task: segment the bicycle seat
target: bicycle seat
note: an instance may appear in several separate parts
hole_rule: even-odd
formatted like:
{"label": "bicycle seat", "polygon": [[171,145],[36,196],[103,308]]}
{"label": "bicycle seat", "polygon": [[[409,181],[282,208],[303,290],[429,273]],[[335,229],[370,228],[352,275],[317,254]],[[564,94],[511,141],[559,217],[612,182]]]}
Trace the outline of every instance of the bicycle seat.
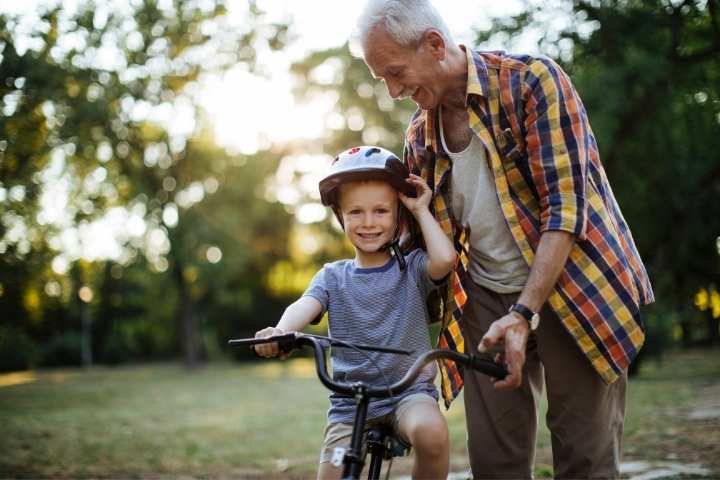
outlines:
{"label": "bicycle seat", "polygon": [[411,446],[405,442],[398,436],[396,435],[391,427],[386,425],[375,426],[367,430],[367,436],[366,438],[368,449],[372,454],[374,451],[381,455],[384,460],[388,460],[393,457],[400,457],[405,456],[411,451]]}

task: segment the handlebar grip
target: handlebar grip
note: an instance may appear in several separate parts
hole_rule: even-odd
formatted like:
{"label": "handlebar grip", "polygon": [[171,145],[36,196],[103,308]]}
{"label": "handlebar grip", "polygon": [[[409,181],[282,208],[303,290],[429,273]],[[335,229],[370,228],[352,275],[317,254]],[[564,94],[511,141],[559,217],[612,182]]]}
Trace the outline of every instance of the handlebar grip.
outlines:
{"label": "handlebar grip", "polygon": [[468,366],[473,369],[501,380],[505,378],[509,373],[505,367],[487,358],[477,356],[470,354],[469,359]]}
{"label": "handlebar grip", "polygon": [[266,337],[256,338],[250,338],[232,339],[228,341],[228,344],[234,346],[249,346],[255,352],[254,345],[278,342],[278,347],[281,353],[290,353],[296,346],[296,341],[298,337],[297,332],[288,333]]}
{"label": "handlebar grip", "polygon": [[228,340],[228,345],[241,346],[251,346],[261,344],[279,342],[295,341],[297,336],[295,332],[283,334],[257,338],[248,338],[232,339]]}

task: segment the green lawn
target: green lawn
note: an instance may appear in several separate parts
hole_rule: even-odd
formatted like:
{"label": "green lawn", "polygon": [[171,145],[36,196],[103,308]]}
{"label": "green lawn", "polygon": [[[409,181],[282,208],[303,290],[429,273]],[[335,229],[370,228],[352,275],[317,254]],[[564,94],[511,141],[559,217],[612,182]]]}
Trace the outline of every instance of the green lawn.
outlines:
{"label": "green lawn", "polygon": [[[46,370],[20,374],[0,375],[0,477],[136,477],[313,478],[325,417],[328,395],[316,379],[310,359],[295,359],[284,362],[270,361],[247,365],[215,364],[190,373],[175,365],[151,365],[83,370]],[[720,392],[720,350],[672,354],[660,366],[650,362],[631,384],[626,427],[625,457],[646,460],[676,459],[703,463],[719,474],[720,423],[716,417],[697,422],[687,420],[695,409],[712,404]],[[461,401],[447,413],[451,434],[453,472],[466,470],[464,414]],[[537,474],[550,473],[549,433],[540,431]],[[408,471],[409,460],[402,460],[392,470],[397,473]]]}

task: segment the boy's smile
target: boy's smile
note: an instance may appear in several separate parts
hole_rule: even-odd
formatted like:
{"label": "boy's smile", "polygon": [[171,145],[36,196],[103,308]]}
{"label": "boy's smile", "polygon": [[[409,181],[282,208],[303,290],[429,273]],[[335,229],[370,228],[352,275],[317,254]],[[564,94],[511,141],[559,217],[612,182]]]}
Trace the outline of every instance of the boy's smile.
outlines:
{"label": "boy's smile", "polygon": [[380,181],[369,181],[365,182],[354,182],[342,185],[340,192],[340,210],[343,219],[345,234],[356,249],[356,260],[364,267],[371,267],[384,265],[389,258],[389,253],[383,247],[392,240],[396,232],[398,203],[398,196],[396,190],[386,182]]}

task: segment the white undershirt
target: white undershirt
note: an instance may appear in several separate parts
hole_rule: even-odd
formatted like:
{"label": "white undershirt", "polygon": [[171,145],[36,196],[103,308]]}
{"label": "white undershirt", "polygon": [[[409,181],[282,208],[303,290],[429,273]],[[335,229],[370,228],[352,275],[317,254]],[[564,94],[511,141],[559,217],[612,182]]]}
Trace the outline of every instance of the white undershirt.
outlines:
{"label": "white undershirt", "polygon": [[529,268],[512,236],[500,206],[493,177],[487,162],[485,148],[476,134],[471,130],[471,142],[462,152],[451,152],[446,144],[441,121],[440,122],[440,136],[443,147],[452,161],[451,182],[452,210],[457,221],[470,228],[469,251],[470,260],[469,273],[476,283],[498,293],[513,293],[521,291],[527,280],[529,273]]}

